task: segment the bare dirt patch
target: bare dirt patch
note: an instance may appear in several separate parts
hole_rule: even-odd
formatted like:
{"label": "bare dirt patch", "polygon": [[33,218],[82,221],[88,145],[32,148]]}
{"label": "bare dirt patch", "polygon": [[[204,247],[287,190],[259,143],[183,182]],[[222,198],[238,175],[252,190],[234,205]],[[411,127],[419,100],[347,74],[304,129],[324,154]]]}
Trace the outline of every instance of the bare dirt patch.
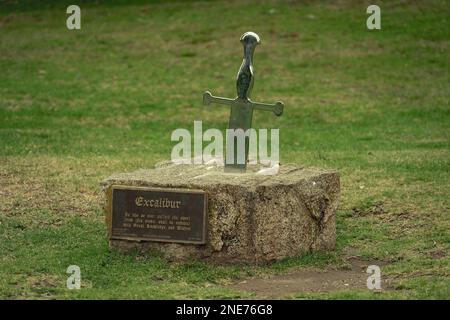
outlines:
{"label": "bare dirt patch", "polygon": [[[304,293],[317,293],[347,290],[363,289],[367,290],[366,282],[369,275],[366,272],[368,265],[376,265],[381,266],[386,264],[380,261],[374,261],[370,262],[352,258],[349,262],[350,265],[348,269],[330,269],[326,270],[314,269],[304,269],[281,275],[272,275],[267,278],[256,278],[250,279],[226,286],[226,288],[254,293],[259,298],[280,298],[295,294]],[[389,280],[382,277],[382,290],[389,289],[390,285]]]}

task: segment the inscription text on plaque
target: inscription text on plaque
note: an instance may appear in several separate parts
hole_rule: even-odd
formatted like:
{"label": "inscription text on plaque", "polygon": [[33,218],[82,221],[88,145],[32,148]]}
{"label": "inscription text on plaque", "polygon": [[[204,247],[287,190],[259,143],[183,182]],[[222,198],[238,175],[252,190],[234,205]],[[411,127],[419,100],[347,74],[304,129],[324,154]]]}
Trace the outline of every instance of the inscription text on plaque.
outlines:
{"label": "inscription text on plaque", "polygon": [[166,189],[139,187],[113,186],[111,201],[110,238],[115,239],[140,240],[187,243],[200,244],[206,243],[207,211],[207,196],[202,190]]}

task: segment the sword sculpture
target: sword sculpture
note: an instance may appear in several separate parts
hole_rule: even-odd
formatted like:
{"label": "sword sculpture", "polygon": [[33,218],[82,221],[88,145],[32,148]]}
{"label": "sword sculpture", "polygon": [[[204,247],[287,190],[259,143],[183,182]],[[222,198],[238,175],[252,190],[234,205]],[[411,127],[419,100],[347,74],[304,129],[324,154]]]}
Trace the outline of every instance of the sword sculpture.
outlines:
{"label": "sword sculpture", "polygon": [[[240,41],[243,45],[244,49],[244,57],[238,73],[236,81],[237,95],[235,99],[226,98],[214,96],[207,90],[203,95],[203,104],[208,105],[214,103],[231,106],[229,122],[227,139],[226,146],[226,151],[225,172],[245,172],[248,159],[249,143],[249,135],[245,134],[245,153],[244,157],[238,155],[238,147],[235,141],[236,135],[232,132],[239,130],[240,133],[247,133],[247,130],[251,128],[253,109],[271,111],[277,116],[281,116],[285,105],[279,101],[274,104],[270,104],[255,102],[251,101],[250,96],[254,81],[254,77],[252,61],[255,48],[260,42],[259,36],[253,32],[246,32],[241,36]],[[238,160],[243,158],[243,162]]]}

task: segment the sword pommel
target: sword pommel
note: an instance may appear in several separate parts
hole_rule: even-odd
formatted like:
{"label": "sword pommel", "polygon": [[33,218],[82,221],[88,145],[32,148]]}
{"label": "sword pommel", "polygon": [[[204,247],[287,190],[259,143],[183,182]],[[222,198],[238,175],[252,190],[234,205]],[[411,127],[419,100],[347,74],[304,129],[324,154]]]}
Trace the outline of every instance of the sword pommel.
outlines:
{"label": "sword pommel", "polygon": [[261,43],[261,41],[259,37],[256,33],[250,31],[243,34],[240,39],[241,43],[242,43],[245,45],[250,45],[254,47],[255,46]]}

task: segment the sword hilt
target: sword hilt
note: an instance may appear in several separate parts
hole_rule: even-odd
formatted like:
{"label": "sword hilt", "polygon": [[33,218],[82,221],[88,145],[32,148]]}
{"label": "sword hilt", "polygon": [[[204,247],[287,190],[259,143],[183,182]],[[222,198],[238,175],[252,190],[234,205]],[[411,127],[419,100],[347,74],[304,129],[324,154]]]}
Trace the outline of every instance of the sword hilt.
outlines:
{"label": "sword hilt", "polygon": [[259,37],[256,33],[252,32],[246,32],[241,36],[240,41],[242,43],[244,50],[244,55],[243,60],[237,75],[236,82],[237,95],[239,99],[245,100],[249,99],[252,89],[254,81],[253,66],[252,64],[253,54],[256,47],[261,42]]}

